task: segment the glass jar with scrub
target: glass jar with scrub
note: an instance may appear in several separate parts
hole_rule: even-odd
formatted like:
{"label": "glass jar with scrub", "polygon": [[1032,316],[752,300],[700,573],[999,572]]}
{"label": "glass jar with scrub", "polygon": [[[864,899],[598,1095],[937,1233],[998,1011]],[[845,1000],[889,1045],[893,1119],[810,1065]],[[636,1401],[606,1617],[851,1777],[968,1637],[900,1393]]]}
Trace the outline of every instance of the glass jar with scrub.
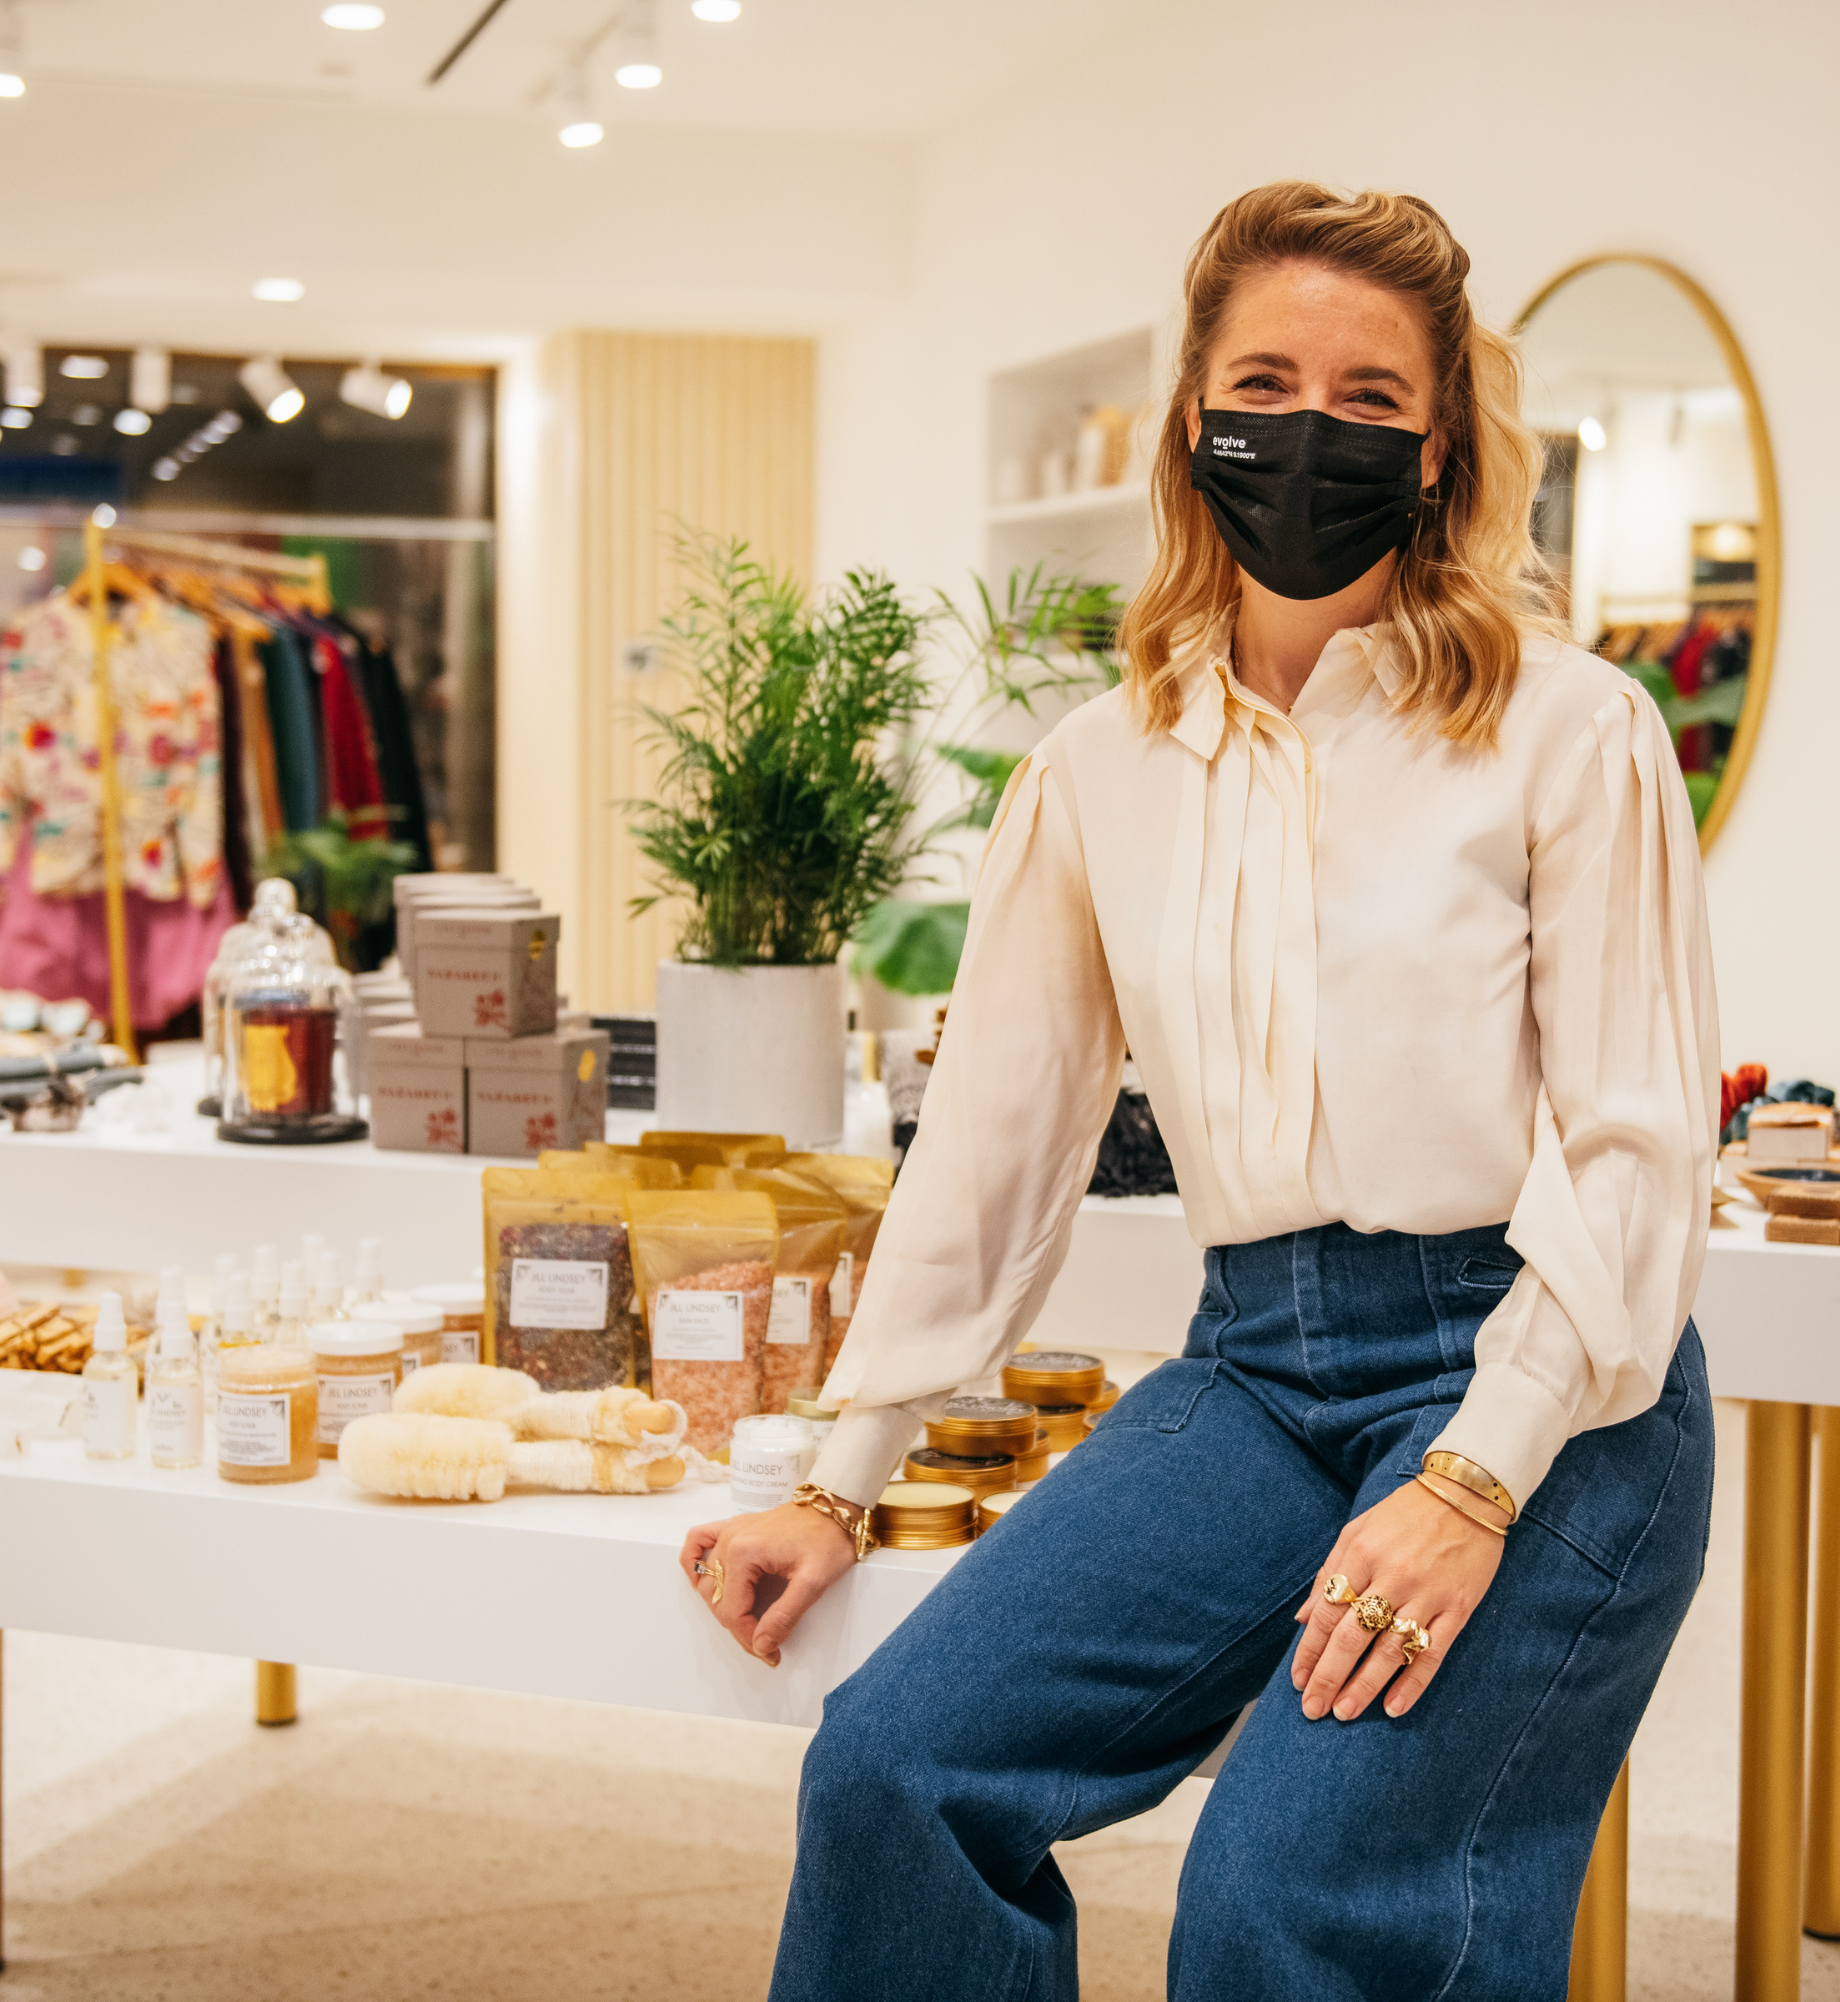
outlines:
{"label": "glass jar with scrub", "polygon": [[425,1285],[412,1289],[409,1297],[417,1306],[438,1309],[442,1315],[443,1347],[439,1360],[454,1363],[477,1363],[481,1361],[481,1334],[484,1319],[485,1295],[483,1280],[470,1280]]}
{"label": "glass jar with scrub", "polygon": [[307,1349],[267,1342],[222,1347],[219,1352],[216,1433],[218,1475],[224,1480],[244,1484],[272,1484],[312,1479],[318,1470],[318,1383],[314,1357]]}
{"label": "glass jar with scrub", "polygon": [[321,1458],[337,1458],[339,1440],[347,1424],[358,1417],[390,1411],[396,1386],[401,1382],[404,1335],[399,1327],[381,1322],[346,1320],[316,1323],[307,1330],[306,1343],[314,1362],[318,1387],[318,1453]]}

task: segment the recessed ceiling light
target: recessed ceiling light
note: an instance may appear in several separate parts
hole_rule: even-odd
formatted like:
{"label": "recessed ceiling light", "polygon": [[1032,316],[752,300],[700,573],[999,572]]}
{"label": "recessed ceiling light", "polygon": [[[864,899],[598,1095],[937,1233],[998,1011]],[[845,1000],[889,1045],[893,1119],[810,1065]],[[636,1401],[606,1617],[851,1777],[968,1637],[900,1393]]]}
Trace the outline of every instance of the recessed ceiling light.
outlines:
{"label": "recessed ceiling light", "polygon": [[151,470],[154,478],[164,482],[173,480],[177,477],[181,469],[179,461],[175,457],[168,456],[156,461]]}
{"label": "recessed ceiling light", "polygon": [[65,356],[60,364],[59,374],[67,379],[88,380],[101,379],[107,375],[109,365],[105,358],[98,356],[72,353]]}
{"label": "recessed ceiling light", "polygon": [[117,511],[111,504],[102,503],[92,510],[91,521],[99,527],[106,528],[114,526],[117,520]]}
{"label": "recessed ceiling light", "polygon": [[356,31],[374,30],[383,24],[385,17],[383,7],[373,4],[361,4],[361,0],[335,0],[335,4],[324,7],[320,17],[323,23],[337,29]]}
{"label": "recessed ceiling light", "polygon": [[147,412],[131,407],[118,410],[113,420],[114,429],[119,433],[130,436],[140,436],[146,434],[151,426],[151,419]]}
{"label": "recessed ceiling light", "polygon": [[624,64],[615,71],[615,80],[620,86],[630,89],[648,89],[656,86],[662,82],[662,68],[655,63],[642,61]]}
{"label": "recessed ceiling light", "polygon": [[0,98],[18,98],[24,95],[26,87],[24,81],[18,74],[8,71],[0,72]]}
{"label": "recessed ceiling light", "polygon": [[29,545],[20,551],[16,560],[19,568],[29,572],[40,572],[46,567],[47,559],[46,551],[36,545]]}
{"label": "recessed ceiling light", "polygon": [[558,135],[560,141],[565,147],[578,148],[589,147],[600,143],[604,135],[602,125],[597,121],[590,118],[573,120],[561,128]]}
{"label": "recessed ceiling light", "polygon": [[739,18],[742,11],[741,0],[692,0],[692,14],[700,20],[712,23],[729,23]]}
{"label": "recessed ceiling light", "polygon": [[1607,432],[1598,417],[1588,415],[1580,420],[1577,429],[1578,438],[1587,450],[1594,452],[1602,451],[1607,446]]}
{"label": "recessed ceiling light", "polygon": [[280,277],[258,279],[251,287],[251,295],[258,300],[274,303],[294,303],[304,297],[305,285],[296,279]]}

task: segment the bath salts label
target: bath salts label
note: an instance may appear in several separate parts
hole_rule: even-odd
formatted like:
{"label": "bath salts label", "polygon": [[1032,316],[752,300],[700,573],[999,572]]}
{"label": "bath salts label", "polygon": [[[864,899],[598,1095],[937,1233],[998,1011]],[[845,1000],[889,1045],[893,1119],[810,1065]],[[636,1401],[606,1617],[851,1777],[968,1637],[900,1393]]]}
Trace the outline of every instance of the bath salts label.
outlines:
{"label": "bath salts label", "polygon": [[811,1337],[811,1279],[802,1277],[777,1276],[774,1281],[772,1301],[766,1339],[769,1344],[806,1345]]}
{"label": "bath salts label", "polygon": [[249,1467],[285,1467],[290,1463],[291,1392],[249,1394],[220,1390],[217,1412],[218,1459],[224,1464]]}
{"label": "bath salts label", "polygon": [[478,1329],[456,1330],[443,1331],[442,1340],[442,1362],[476,1365],[479,1360],[480,1333]]}
{"label": "bath salts label", "polygon": [[86,1454],[104,1457],[128,1457],[135,1451],[137,1378],[131,1376],[123,1379],[98,1381],[86,1378],[82,1382],[82,1433]]}
{"label": "bath salts label", "polygon": [[158,1382],[148,1385],[147,1398],[149,1445],[154,1458],[175,1461],[196,1461],[202,1458],[203,1415],[201,1386],[197,1384],[166,1384]]}
{"label": "bath salts label", "polygon": [[849,1318],[853,1312],[854,1272],[853,1253],[845,1252],[840,1257],[830,1284],[830,1310],[833,1318]]}
{"label": "bath salts label", "polygon": [[655,1360],[737,1362],[744,1360],[743,1299],[741,1292],[665,1288],[655,1295],[651,1346]]}
{"label": "bath salts label", "polygon": [[321,1374],[319,1378],[318,1439],[321,1444],[336,1445],[347,1424],[360,1417],[390,1410],[395,1382],[393,1371],[378,1374],[348,1375]]}
{"label": "bath salts label", "polygon": [[609,1266],[603,1261],[514,1259],[510,1299],[510,1324],[515,1328],[599,1331],[607,1326]]}

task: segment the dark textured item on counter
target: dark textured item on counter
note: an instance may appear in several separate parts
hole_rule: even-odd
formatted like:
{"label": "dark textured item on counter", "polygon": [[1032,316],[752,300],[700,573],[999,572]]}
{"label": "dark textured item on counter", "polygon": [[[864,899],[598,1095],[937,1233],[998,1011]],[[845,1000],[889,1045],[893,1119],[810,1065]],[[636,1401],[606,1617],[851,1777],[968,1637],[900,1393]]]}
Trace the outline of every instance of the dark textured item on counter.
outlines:
{"label": "dark textured item on counter", "polygon": [[[580,1391],[635,1384],[637,1323],[632,1310],[633,1276],[625,1225],[580,1221],[508,1223],[499,1230],[494,1299],[495,1361],[501,1367],[526,1372],[547,1391]],[[511,1313],[515,1265],[518,1260],[564,1261],[607,1265],[606,1319],[595,1329],[515,1325]]]}
{"label": "dark textured item on counter", "polygon": [[1103,1136],[1087,1194],[1112,1197],[1178,1193],[1178,1187],[1170,1156],[1158,1128],[1146,1094],[1121,1089]]}

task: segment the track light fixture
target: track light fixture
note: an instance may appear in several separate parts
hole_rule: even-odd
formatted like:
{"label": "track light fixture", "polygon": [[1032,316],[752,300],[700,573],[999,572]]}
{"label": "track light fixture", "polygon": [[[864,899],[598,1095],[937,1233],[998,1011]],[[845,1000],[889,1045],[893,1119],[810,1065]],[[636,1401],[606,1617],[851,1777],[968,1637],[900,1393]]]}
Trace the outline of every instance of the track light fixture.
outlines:
{"label": "track light fixture", "polygon": [[19,98],[26,93],[22,47],[23,40],[16,0],[0,0],[0,99]]}
{"label": "track light fixture", "polygon": [[409,409],[413,394],[412,384],[406,378],[387,376],[376,360],[367,360],[345,372],[340,384],[340,397],[344,402],[375,415],[392,420],[400,419]]}
{"label": "track light fixture", "polygon": [[603,127],[595,115],[588,87],[585,64],[579,60],[572,66],[557,95],[559,141],[566,147],[577,149],[597,145],[603,138]]}
{"label": "track light fixture", "polygon": [[619,39],[620,60],[615,72],[615,81],[626,89],[650,89],[662,83],[663,74],[657,51],[655,16],[652,0],[634,0],[622,18]]}
{"label": "track light fixture", "polygon": [[238,372],[238,381],[272,423],[286,423],[298,415],[305,405],[305,395],[286,374],[278,360],[272,356],[259,356],[248,360]]}

